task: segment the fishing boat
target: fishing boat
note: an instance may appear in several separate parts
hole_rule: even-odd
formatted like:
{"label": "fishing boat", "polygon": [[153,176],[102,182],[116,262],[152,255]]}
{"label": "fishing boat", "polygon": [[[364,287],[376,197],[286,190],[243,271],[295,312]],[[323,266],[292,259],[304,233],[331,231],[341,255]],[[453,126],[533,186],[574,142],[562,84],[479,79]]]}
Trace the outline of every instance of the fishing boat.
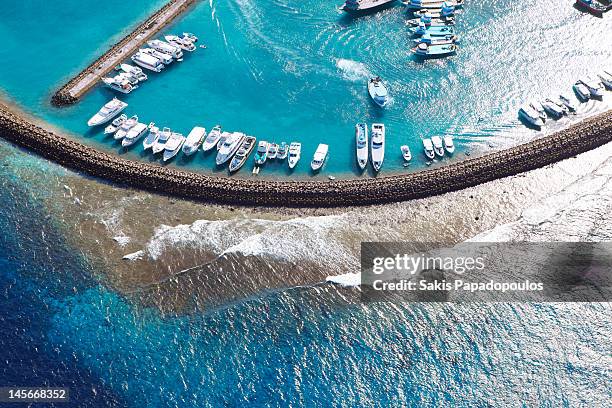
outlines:
{"label": "fishing boat", "polygon": [[123,102],[116,98],[114,98],[108,102],[101,107],[99,111],[90,118],[87,123],[89,127],[100,125],[106,123],[111,120],[122,112],[128,105],[127,103]]}
{"label": "fishing boat", "polygon": [[286,142],[281,142],[278,149],[277,159],[281,160],[285,160],[287,158],[288,154],[288,146]]}
{"label": "fishing boat", "polygon": [[268,150],[268,159],[274,159],[277,157],[278,153],[278,144],[274,143],[270,143]]}
{"label": "fishing boat", "polygon": [[357,162],[361,170],[363,170],[367,167],[369,153],[368,150],[368,127],[366,123],[358,123],[355,127],[356,153]]}
{"label": "fishing boat", "polygon": [[160,60],[164,65],[168,65],[172,63],[174,59],[171,55],[161,52],[152,48],[141,48],[139,51],[143,53],[148,54]]}
{"label": "fishing boat", "polygon": [[452,154],[454,153],[455,149],[454,141],[452,137],[452,136],[447,135],[443,137],[444,147],[447,153]]}
{"label": "fishing boat", "polygon": [[143,147],[145,151],[153,147],[159,136],[159,129],[157,126],[156,127],[154,122],[151,122],[148,126],[148,133],[147,137],[143,140]]}
{"label": "fishing boat", "polygon": [[409,26],[414,27],[418,27],[422,22],[426,27],[447,26],[454,26],[456,22],[455,17],[451,16],[447,17],[432,18],[431,14],[427,13],[422,15],[419,17],[407,20],[406,23]]}
{"label": "fishing boat", "polygon": [[225,163],[232,158],[242,143],[246,136],[244,133],[234,132],[226,138],[218,152],[216,159],[216,164],[221,165]]}
{"label": "fishing boat", "polygon": [[183,58],[183,54],[180,48],[157,39],[147,41],[147,45],[152,48],[160,52],[171,56],[175,59],[179,59]]}
{"label": "fishing boat", "polygon": [[166,66],[157,58],[145,53],[139,51],[131,56],[131,60],[136,64],[146,69],[156,72],[161,72]]}
{"label": "fishing boat", "polygon": [[122,63],[121,65],[120,63],[120,69],[126,73],[128,73],[135,77],[139,82],[147,81],[148,77],[141,69],[142,68],[136,67],[126,63]]}
{"label": "fishing boat", "polygon": [[122,147],[128,147],[132,145],[142,137],[146,133],[148,128],[146,124],[142,123],[138,123],[130,129],[122,141]]}
{"label": "fishing boat", "polygon": [[114,139],[117,140],[123,139],[127,134],[129,130],[138,124],[138,115],[134,115],[131,117],[122,124],[114,135]]}
{"label": "fishing boat", "polygon": [[232,159],[229,166],[229,171],[234,172],[240,169],[244,165],[255,146],[256,138],[252,136],[246,136],[243,141],[238,150]]}
{"label": "fishing boat", "polygon": [[604,85],[609,89],[612,89],[612,74],[606,71],[602,71],[602,72],[598,74],[598,76],[601,80]]}
{"label": "fishing boat", "polygon": [[565,115],[568,112],[564,105],[560,104],[557,102],[547,97],[542,103],[545,110],[551,117],[558,119]]}
{"label": "fishing boat", "polygon": [[432,139],[426,138],[422,140],[423,144],[425,156],[429,159],[432,160],[435,158],[435,154],[433,144],[431,140]]}
{"label": "fishing boat", "polygon": [[185,51],[193,52],[196,48],[192,41],[184,37],[182,38],[175,35],[167,35],[163,38],[170,44],[176,46],[180,48]]}
{"label": "fishing boat", "polygon": [[183,145],[182,150],[185,155],[189,156],[194,153],[198,150],[203,141],[206,136],[206,129],[202,127],[194,127],[190,132],[187,137]]}
{"label": "fishing boat", "polygon": [[313,159],[311,162],[311,168],[313,171],[317,171],[321,169],[327,159],[329,147],[327,144],[319,144],[314,154]]}
{"label": "fishing boat", "polygon": [[411,152],[408,145],[402,145],[400,148],[401,153],[404,160],[404,161],[408,162],[410,161],[412,157]]}
{"label": "fishing boat", "polygon": [[110,125],[107,126],[104,131],[104,135],[112,134],[116,132],[121,125],[128,119],[126,115],[125,114],[121,114],[121,115],[113,120]]}
{"label": "fishing boat", "polygon": [[152,147],[152,151],[154,155],[160,153],[165,150],[165,147],[167,142],[170,138],[172,134],[171,129],[168,127],[164,127],[161,132],[160,131],[158,137]]}
{"label": "fishing boat", "polygon": [[346,0],[344,4],[339,8],[346,12],[356,14],[365,13],[379,9],[390,5],[397,0]]}
{"label": "fishing boat", "polygon": [[580,99],[582,102],[589,100],[591,96],[591,94],[589,90],[582,82],[578,81],[573,85],[573,89],[574,91]]}
{"label": "fishing boat", "polygon": [[456,43],[458,39],[456,35],[438,36],[431,36],[429,33],[419,38],[413,40],[415,44],[424,43],[428,45],[441,45],[452,44]]}
{"label": "fishing boat", "polygon": [[266,161],[268,156],[269,142],[265,141],[259,141],[257,149],[254,158],[255,164],[259,165],[263,165]]}
{"label": "fishing boat", "polygon": [[120,75],[118,75],[114,77],[103,77],[102,82],[108,87],[114,90],[122,93],[127,94],[131,93],[135,89],[139,87],[130,83],[128,79]]}
{"label": "fishing boat", "polygon": [[422,58],[435,58],[447,56],[454,54],[459,47],[455,44],[429,45],[425,43],[421,43],[410,50],[415,55]]}
{"label": "fishing boat", "polygon": [[599,17],[603,17],[603,13],[609,9],[607,7],[601,4],[594,0],[576,0],[576,6],[594,15]]}
{"label": "fishing boat", "polygon": [[526,104],[519,109],[518,114],[519,118],[523,120],[529,124],[538,128],[540,128],[544,125],[544,121],[541,118],[539,113],[529,104]]}
{"label": "fishing boat", "polygon": [[372,133],[371,146],[371,157],[372,165],[375,171],[378,172],[382,166],[384,160],[385,146],[385,133],[386,133],[384,124],[376,123],[372,124],[372,128],[371,135]]}
{"label": "fishing boat", "polygon": [[436,135],[437,136],[432,136],[431,139],[433,145],[434,151],[437,156],[442,157],[444,156],[444,151],[443,142],[441,137]]}
{"label": "fishing boat", "polygon": [[165,144],[163,155],[163,161],[166,162],[170,160],[177,155],[185,141],[185,137],[182,134],[173,132],[170,137]]}
{"label": "fishing boat", "polygon": [[574,112],[576,111],[576,107],[574,103],[569,99],[569,97],[563,94],[559,95],[559,97],[561,104],[563,104],[570,112]]}
{"label": "fishing boat", "polygon": [[388,104],[390,99],[388,93],[387,89],[380,77],[371,78],[368,82],[368,91],[370,96],[375,103],[380,107],[384,107]]}
{"label": "fishing boat", "polygon": [[417,27],[414,27],[407,29],[416,36],[421,36],[428,35],[431,37],[442,37],[451,36],[455,35],[455,30],[453,26],[446,25],[436,26],[428,26],[421,22]]}
{"label": "fishing boat", "polygon": [[232,133],[224,131],[220,134],[220,136],[216,145],[217,152],[218,151],[221,149],[221,148],[226,139],[230,137]]}
{"label": "fishing boat", "polygon": [[588,77],[579,80],[589,91],[592,98],[599,98],[597,99],[603,98],[604,91],[604,87],[600,81],[592,77]]}
{"label": "fishing boat", "polygon": [[208,134],[202,145],[202,150],[205,152],[210,150],[214,148],[217,144],[221,135],[221,128],[219,125],[215,125]]}
{"label": "fishing boat", "polygon": [[290,169],[293,169],[297,164],[300,159],[301,155],[301,143],[297,142],[292,142],[289,147],[289,150],[288,165]]}
{"label": "fishing boat", "polygon": [[537,100],[531,100],[529,103],[534,110],[536,111],[543,122],[546,122],[547,118],[546,112],[542,104]]}
{"label": "fishing boat", "polygon": [[463,0],[410,0],[406,0],[402,3],[410,10],[414,10],[431,9],[439,10],[443,8],[446,2],[447,7],[453,7],[458,8],[463,6],[464,2]]}

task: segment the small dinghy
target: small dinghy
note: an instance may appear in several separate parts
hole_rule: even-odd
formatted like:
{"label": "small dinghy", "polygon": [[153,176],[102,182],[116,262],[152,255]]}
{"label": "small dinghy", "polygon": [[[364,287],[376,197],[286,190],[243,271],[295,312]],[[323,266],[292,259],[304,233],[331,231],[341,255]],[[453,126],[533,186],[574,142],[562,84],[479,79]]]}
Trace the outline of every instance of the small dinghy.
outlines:
{"label": "small dinghy", "polygon": [[411,152],[408,145],[402,145],[400,148],[402,156],[405,162],[409,162],[410,161],[412,157]]}
{"label": "small dinghy", "polygon": [[368,91],[370,96],[375,103],[380,107],[384,107],[388,104],[390,99],[387,89],[385,85],[380,77],[371,78],[368,82]]}

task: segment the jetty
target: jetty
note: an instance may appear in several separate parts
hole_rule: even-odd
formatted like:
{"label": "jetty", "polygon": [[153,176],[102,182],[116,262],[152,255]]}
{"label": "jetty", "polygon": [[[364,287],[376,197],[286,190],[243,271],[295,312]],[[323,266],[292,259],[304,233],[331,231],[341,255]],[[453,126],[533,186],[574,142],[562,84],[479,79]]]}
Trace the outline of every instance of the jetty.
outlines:
{"label": "jetty", "polygon": [[52,104],[56,106],[64,106],[76,103],[80,98],[97,84],[101,78],[111,71],[124,60],[139,49],[142,44],[155,35],[166,26],[193,5],[197,0],[171,0],[155,12],[117,43],[83,70],[73,77],[57,91],[53,95],[51,99]]}

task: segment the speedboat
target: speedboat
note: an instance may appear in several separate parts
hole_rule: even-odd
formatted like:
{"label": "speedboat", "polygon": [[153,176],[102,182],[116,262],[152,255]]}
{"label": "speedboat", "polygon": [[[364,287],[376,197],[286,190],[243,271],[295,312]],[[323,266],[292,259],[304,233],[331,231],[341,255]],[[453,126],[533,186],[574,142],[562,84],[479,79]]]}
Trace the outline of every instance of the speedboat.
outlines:
{"label": "speedboat", "polygon": [[426,138],[421,142],[423,142],[424,152],[427,158],[431,160],[435,159],[435,154],[433,144],[431,140],[432,139]]}
{"label": "speedboat", "polygon": [[569,111],[574,112],[576,111],[576,107],[567,96],[566,96],[562,94],[559,97],[560,102],[566,107]]}
{"label": "speedboat", "polygon": [[148,128],[147,124],[142,123],[138,123],[130,129],[122,141],[122,146],[127,147],[133,145],[137,141],[147,132]]}
{"label": "speedboat", "polygon": [[368,127],[366,123],[358,123],[355,127],[356,150],[356,154],[357,162],[361,170],[363,170],[367,167],[369,153],[368,150]]}
{"label": "speedboat", "polygon": [[260,141],[254,157],[255,164],[259,165],[263,165],[267,159],[268,156],[269,142],[265,141]]}
{"label": "speedboat", "polygon": [[328,155],[329,146],[326,144],[319,144],[314,154],[313,159],[311,162],[311,169],[314,171],[318,171],[322,167],[326,160]]}
{"label": "speedboat", "polygon": [[596,16],[602,17],[604,12],[608,11],[607,10],[606,6],[603,5],[593,0],[576,0],[575,5],[587,11]]}
{"label": "speedboat", "polygon": [[226,138],[218,152],[216,159],[216,164],[221,165],[227,162],[236,152],[246,137],[244,133],[234,132]]}
{"label": "speedboat", "polygon": [[529,124],[538,128],[540,128],[544,125],[544,121],[541,118],[539,113],[529,104],[526,104],[519,109],[518,114],[519,118],[523,120]]}
{"label": "speedboat", "polygon": [[238,150],[232,159],[229,166],[229,171],[234,172],[240,169],[244,164],[248,158],[255,146],[256,138],[252,136],[246,136],[243,141]]}
{"label": "speedboat", "polygon": [[301,153],[301,143],[297,142],[292,142],[289,147],[289,150],[288,165],[290,169],[293,169],[297,164],[300,159]]}
{"label": "speedboat", "polygon": [[185,141],[185,136],[179,133],[175,133],[173,132],[170,137],[165,144],[163,155],[163,161],[166,162],[170,160],[177,155]]}
{"label": "speedboat", "polygon": [[434,151],[437,156],[442,157],[444,156],[444,151],[442,139],[441,137],[436,135],[431,137],[431,141],[433,145]]}
{"label": "speedboat", "polygon": [[443,137],[444,147],[444,148],[449,154],[453,154],[455,150],[454,140],[453,140],[452,136],[447,135]]}
{"label": "speedboat", "polygon": [[380,77],[371,78],[368,82],[368,89],[370,96],[375,103],[380,107],[385,107],[388,103],[390,99],[386,88],[383,82]]}
{"label": "speedboat", "polygon": [[100,125],[108,122],[121,113],[128,105],[127,103],[123,102],[116,98],[114,98],[102,106],[97,113],[90,118],[87,123],[89,127]]}
{"label": "speedboat", "polygon": [[146,69],[156,72],[161,72],[166,66],[157,58],[145,53],[139,51],[131,56],[131,60],[136,64]]}
{"label": "speedboat", "polygon": [[221,148],[226,139],[230,137],[232,133],[224,131],[220,134],[220,136],[216,145],[217,150],[218,152]]}
{"label": "speedboat", "polygon": [[193,52],[196,48],[192,41],[184,37],[182,38],[175,35],[167,35],[163,37],[166,41],[172,45],[176,46],[186,51]]}
{"label": "speedboat", "polygon": [[195,34],[187,32],[183,32],[182,35],[182,37],[194,43],[198,41],[198,37]]}
{"label": "speedboat", "polygon": [[159,51],[152,48],[141,48],[139,51],[143,53],[148,54],[160,60],[164,65],[168,65],[172,63],[174,60],[172,56],[168,54]]}
{"label": "speedboat", "polygon": [[403,158],[406,162],[409,162],[410,161],[412,157],[411,152],[408,145],[402,145],[400,148],[401,153]]}
{"label": "speedboat", "polygon": [[120,63],[120,69],[125,72],[130,74],[133,76],[140,82],[146,81],[149,77],[143,72],[141,68],[137,67],[131,65],[126,63],[122,63],[121,65]]}
{"label": "speedboat", "polygon": [[274,143],[270,143],[268,150],[268,159],[274,159],[277,157],[278,153],[278,144]]}
{"label": "speedboat", "polygon": [[433,9],[442,9],[445,3],[447,3],[447,7],[451,7],[450,6],[458,8],[463,6],[464,2],[463,0],[454,0],[449,1],[439,0],[405,0],[403,3],[407,8],[412,10]]}
{"label": "speedboat", "polygon": [[202,145],[202,148],[204,152],[208,151],[214,148],[217,144],[221,135],[221,127],[217,124],[208,134]]}
{"label": "speedboat", "polygon": [[453,44],[457,42],[457,36],[453,34],[444,36],[431,36],[430,34],[426,34],[420,38],[414,39],[414,43],[417,44],[424,43],[428,45],[438,45]]}
{"label": "speedboat", "polygon": [[168,127],[164,127],[161,132],[160,131],[158,137],[152,146],[152,150],[153,154],[161,153],[165,148],[167,142],[170,138],[172,134],[171,129]]}
{"label": "speedboat", "polygon": [[590,92],[592,98],[603,98],[604,91],[604,87],[600,81],[596,79],[591,77],[587,77],[579,80]]}
{"label": "speedboat", "polygon": [[144,140],[143,142],[143,146],[144,150],[147,150],[153,147],[159,136],[159,129],[155,124],[154,122],[151,122],[148,127],[149,132],[147,136]]}
{"label": "speedboat", "polygon": [[542,102],[542,105],[547,114],[556,119],[557,119],[561,118],[565,113],[565,111],[562,106],[560,106],[555,102],[548,98]]}
{"label": "speedboat", "polygon": [[415,47],[411,49],[411,52],[417,56],[424,58],[433,58],[442,57],[454,54],[459,47],[455,44],[429,45],[425,43],[420,43]]}
{"label": "speedboat", "polygon": [[396,0],[346,0],[344,4],[339,8],[342,10],[349,13],[365,13],[376,9],[381,8],[389,4],[394,2]]}
{"label": "speedboat", "polygon": [[150,47],[160,52],[171,56],[175,59],[180,59],[184,56],[180,48],[157,39],[146,42]]}
{"label": "speedboat", "polygon": [[589,100],[591,96],[591,94],[589,90],[582,82],[578,81],[573,85],[573,89],[580,99],[582,102]]}
{"label": "speedboat", "polygon": [[449,16],[451,17],[444,17],[434,18],[428,13],[422,15],[418,18],[415,18],[407,20],[406,23],[408,26],[417,27],[421,23],[425,24],[426,27],[447,26],[453,26],[456,22],[455,17]]}
{"label": "speedboat", "polygon": [[410,28],[409,31],[413,33],[414,35],[419,36],[423,36],[428,34],[431,37],[444,37],[455,34],[455,30],[453,26],[446,25],[436,26],[428,26],[423,23],[419,23],[417,27]]}
{"label": "speedboat", "polygon": [[374,170],[378,172],[382,166],[384,160],[385,146],[385,133],[386,133],[384,124],[376,123],[372,124],[372,128],[371,151],[371,159]]}
{"label": "speedboat", "polygon": [[129,130],[138,124],[138,115],[134,115],[131,117],[122,124],[117,131],[114,136],[114,139],[117,140],[123,139],[127,134]]}
{"label": "speedboat", "polygon": [[531,100],[529,104],[530,104],[532,108],[536,111],[543,122],[546,122],[547,116],[546,117],[546,112],[543,106],[539,101],[535,100]]}
{"label": "speedboat", "polygon": [[604,85],[609,89],[612,89],[612,74],[611,74],[606,71],[602,71],[602,72],[598,74],[598,76],[601,80]]}
{"label": "speedboat", "polygon": [[281,142],[278,149],[277,159],[281,160],[285,160],[287,158],[288,152],[288,146],[286,142]]}
{"label": "speedboat", "polygon": [[203,141],[206,136],[206,129],[202,127],[194,127],[190,132],[187,137],[183,145],[182,149],[184,154],[188,156],[196,152],[199,148]]}
{"label": "speedboat", "polygon": [[129,80],[124,77],[120,75],[113,77],[103,77],[102,82],[108,87],[121,93],[128,94],[130,93],[139,86],[131,84]]}
{"label": "speedboat", "polygon": [[412,12],[416,16],[421,16],[426,14],[430,14],[433,18],[446,17],[453,16],[456,10],[453,1],[444,1],[439,8],[425,8],[418,10]]}
{"label": "speedboat", "polygon": [[121,114],[121,115],[113,120],[110,125],[109,125],[105,128],[104,133],[106,135],[115,133],[122,124],[127,120],[127,116],[125,114]]}

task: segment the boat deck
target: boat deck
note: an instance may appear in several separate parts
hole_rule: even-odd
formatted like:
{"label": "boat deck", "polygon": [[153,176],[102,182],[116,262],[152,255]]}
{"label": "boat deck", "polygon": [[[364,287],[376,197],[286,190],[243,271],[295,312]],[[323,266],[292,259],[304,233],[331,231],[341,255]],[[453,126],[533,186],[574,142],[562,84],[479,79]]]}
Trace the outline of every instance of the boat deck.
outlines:
{"label": "boat deck", "polygon": [[376,8],[395,2],[397,0],[359,0],[359,9],[348,9],[343,6],[342,9],[348,12],[358,12]]}

